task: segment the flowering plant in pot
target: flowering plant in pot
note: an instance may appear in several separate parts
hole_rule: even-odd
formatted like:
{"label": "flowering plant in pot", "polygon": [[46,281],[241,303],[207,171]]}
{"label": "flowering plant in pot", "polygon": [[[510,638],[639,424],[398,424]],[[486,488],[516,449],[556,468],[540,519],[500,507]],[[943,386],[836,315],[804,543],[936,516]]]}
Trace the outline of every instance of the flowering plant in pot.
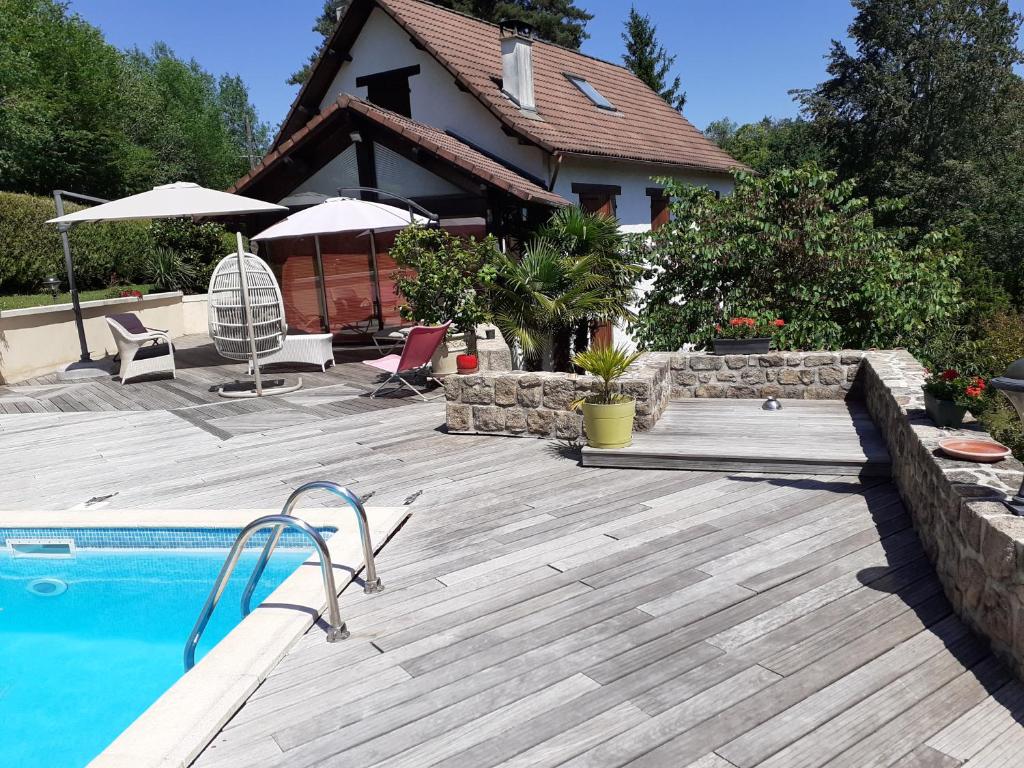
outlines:
{"label": "flowering plant in pot", "polygon": [[769,351],[771,343],[771,336],[786,324],[783,319],[761,320],[749,317],[733,317],[725,324],[716,324],[714,337],[712,342],[715,355],[731,354],[763,354]]}
{"label": "flowering plant in pot", "polygon": [[937,426],[959,428],[966,414],[984,395],[987,385],[983,378],[965,375],[954,369],[946,369],[937,374],[930,372],[923,387],[925,398],[925,407],[928,415]]}
{"label": "flowering plant in pot", "polygon": [[582,410],[588,443],[593,448],[619,448],[631,445],[633,420],[635,415],[635,399],[614,391],[614,384],[642,353],[629,351],[625,346],[597,345],[573,355],[572,364],[601,379],[599,390],[572,403],[573,410]]}

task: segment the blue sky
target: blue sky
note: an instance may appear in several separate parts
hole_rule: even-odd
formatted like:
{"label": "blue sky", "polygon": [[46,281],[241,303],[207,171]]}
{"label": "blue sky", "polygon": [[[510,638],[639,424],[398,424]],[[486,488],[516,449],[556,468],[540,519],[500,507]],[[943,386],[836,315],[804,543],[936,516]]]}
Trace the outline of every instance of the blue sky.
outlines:
{"label": "blue sky", "polygon": [[[743,124],[766,116],[793,116],[798,112],[787,90],[815,85],[825,76],[825,56],[832,38],[842,39],[854,13],[848,0],[635,0],[636,7],[655,21],[662,44],[678,56],[676,66],[689,96],[685,113],[699,128],[724,115]],[[210,72],[240,74],[249,85],[251,96],[263,119],[276,125],[284,116],[297,90],[284,82],[316,46],[318,37],[310,29],[323,0],[152,0],[126,5],[123,0],[70,0],[71,9],[104,31],[107,40],[119,47],[149,47],[159,39],[169,44],[181,57],[193,57]],[[577,4],[596,15],[588,27],[591,38],[582,46],[585,53],[618,62],[623,48],[620,35],[629,4],[620,0],[577,0]],[[1011,0],[1011,7],[1024,12],[1024,0]]]}

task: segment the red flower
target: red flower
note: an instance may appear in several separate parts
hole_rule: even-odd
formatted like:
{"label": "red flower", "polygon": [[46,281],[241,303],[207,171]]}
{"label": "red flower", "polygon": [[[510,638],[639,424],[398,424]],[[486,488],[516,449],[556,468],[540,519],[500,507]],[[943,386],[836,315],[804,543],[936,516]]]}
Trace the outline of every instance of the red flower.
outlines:
{"label": "red flower", "polygon": [[977,398],[981,396],[984,390],[979,387],[967,387],[965,391],[966,395],[973,398]]}
{"label": "red flower", "polygon": [[756,323],[755,319],[751,318],[744,318],[744,324],[748,326],[749,327],[754,327]]}
{"label": "red flower", "polygon": [[729,321],[730,326],[738,326],[743,324],[744,318],[731,318]]}
{"label": "red flower", "polygon": [[985,380],[981,377],[977,377],[974,381],[974,387],[985,389],[986,385]]}
{"label": "red flower", "polygon": [[774,326],[778,328],[784,327],[786,323],[783,319],[779,318],[774,320]]}
{"label": "red flower", "polygon": [[945,381],[950,381],[954,380],[960,376],[957,370],[952,369],[948,369],[943,371],[939,378]]}

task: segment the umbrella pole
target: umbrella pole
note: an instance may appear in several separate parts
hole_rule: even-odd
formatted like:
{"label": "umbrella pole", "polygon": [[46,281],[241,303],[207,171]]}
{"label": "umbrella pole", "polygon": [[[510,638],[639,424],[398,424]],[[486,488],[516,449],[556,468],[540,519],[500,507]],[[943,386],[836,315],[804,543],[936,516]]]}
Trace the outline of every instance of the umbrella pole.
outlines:
{"label": "umbrella pole", "polygon": [[[69,291],[73,307],[73,311],[80,347],[80,362],[89,362],[91,358],[87,345],[79,296],[75,280],[73,263],[68,234],[71,225],[63,224],[58,227],[61,238]],[[61,192],[55,190],[54,195],[56,216],[59,217],[65,214]]]}
{"label": "umbrella pole", "polygon": [[237,253],[241,296],[243,307],[243,312],[246,324],[255,381],[256,395],[261,397],[263,393],[261,376],[257,351],[257,345],[249,298],[248,283],[245,269],[242,237],[240,232],[236,232]]}
{"label": "umbrella pole", "polygon": [[373,294],[375,298],[374,303],[376,307],[375,315],[378,322],[379,330],[383,330],[383,313],[382,302],[380,293],[378,265],[374,231],[370,230],[369,235],[373,275],[372,284]]}
{"label": "umbrella pole", "polygon": [[330,323],[327,300],[326,287],[326,279],[324,271],[319,235],[314,235],[315,253],[316,262],[315,267],[317,274],[319,283],[318,298],[322,315],[322,328],[325,333],[330,332]]}

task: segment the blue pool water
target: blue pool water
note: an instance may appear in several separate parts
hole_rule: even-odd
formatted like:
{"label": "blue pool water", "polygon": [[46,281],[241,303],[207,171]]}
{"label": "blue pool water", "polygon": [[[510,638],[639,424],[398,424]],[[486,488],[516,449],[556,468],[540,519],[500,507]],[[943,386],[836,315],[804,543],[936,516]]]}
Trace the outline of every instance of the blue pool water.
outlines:
{"label": "blue pool water", "polygon": [[[219,571],[234,533],[189,530],[139,533],[139,529],[122,529],[123,534],[98,533],[98,529],[62,529],[48,533],[48,538],[76,538],[84,545],[69,559],[14,557],[2,541],[21,537],[15,529],[0,530],[0,763],[21,768],[82,768],[183,674],[182,653],[185,641]],[[240,594],[258,552],[253,547],[246,551],[196,653],[199,659],[238,623]],[[300,542],[283,540],[260,584],[253,603],[261,601],[311,554]],[[68,586],[65,592],[42,597],[28,588],[35,579],[55,579],[56,589],[43,584],[42,591],[59,591],[61,582]]]}

